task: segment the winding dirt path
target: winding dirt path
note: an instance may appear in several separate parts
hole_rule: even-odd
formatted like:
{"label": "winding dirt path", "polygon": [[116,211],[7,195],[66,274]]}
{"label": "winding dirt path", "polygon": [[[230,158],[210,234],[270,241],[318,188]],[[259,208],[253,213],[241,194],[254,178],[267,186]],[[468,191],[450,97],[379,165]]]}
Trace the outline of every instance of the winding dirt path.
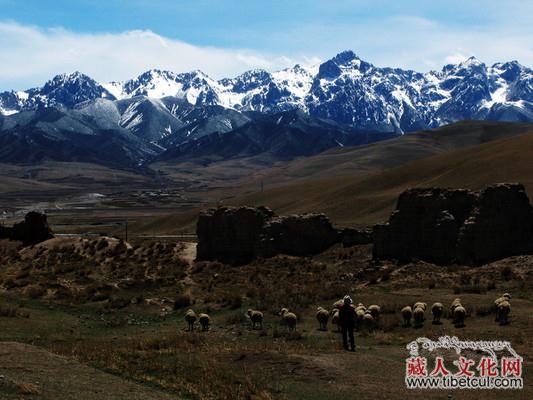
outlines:
{"label": "winding dirt path", "polygon": [[193,265],[196,258],[197,250],[197,243],[191,242],[184,242],[184,248],[180,254],[183,259],[187,261],[188,265],[185,271],[186,275],[184,279],[181,280],[182,283],[187,286],[186,293],[190,293],[191,287],[197,285],[191,277]]}
{"label": "winding dirt path", "polygon": [[197,251],[197,243],[191,242],[184,242],[184,248],[181,253],[182,258],[188,262],[190,266],[192,266],[196,257]]}

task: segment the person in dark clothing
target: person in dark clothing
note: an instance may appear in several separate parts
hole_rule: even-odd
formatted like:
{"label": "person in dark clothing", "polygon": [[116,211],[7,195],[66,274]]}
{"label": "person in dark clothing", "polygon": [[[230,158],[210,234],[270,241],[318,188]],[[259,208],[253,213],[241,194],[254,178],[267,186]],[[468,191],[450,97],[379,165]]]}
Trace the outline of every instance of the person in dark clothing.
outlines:
{"label": "person in dark clothing", "polygon": [[[352,304],[352,299],[347,295],[343,298],[344,304],[340,307],[339,312],[339,323],[341,327],[343,340],[343,346],[345,350],[355,351],[354,329],[356,322],[356,313],[355,309]],[[350,342],[350,348],[348,348],[348,338]]]}

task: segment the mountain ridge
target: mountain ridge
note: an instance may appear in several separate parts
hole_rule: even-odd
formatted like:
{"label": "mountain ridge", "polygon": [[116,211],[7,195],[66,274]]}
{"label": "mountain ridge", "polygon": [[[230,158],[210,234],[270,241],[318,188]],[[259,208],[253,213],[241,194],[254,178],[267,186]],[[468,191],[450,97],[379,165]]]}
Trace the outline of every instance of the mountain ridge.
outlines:
{"label": "mountain ridge", "polygon": [[183,73],[151,69],[132,79],[123,82],[99,83],[80,72],[58,75],[41,88],[0,93],[0,114],[10,115],[21,111],[53,106],[69,108],[101,98],[117,101],[143,96],[156,99],[176,97],[196,106],[218,106],[239,111],[256,111],[268,113],[299,109],[317,118],[328,119],[364,130],[401,133],[436,127],[466,119],[487,119],[513,121],[533,121],[533,71],[514,60],[488,66],[474,57],[457,64],[447,64],[441,70],[423,73],[398,68],[378,67],[361,59],[352,51],[344,51],[317,66],[304,68],[300,65],[273,72],[258,69],[245,72],[235,78],[213,79],[199,70]]}

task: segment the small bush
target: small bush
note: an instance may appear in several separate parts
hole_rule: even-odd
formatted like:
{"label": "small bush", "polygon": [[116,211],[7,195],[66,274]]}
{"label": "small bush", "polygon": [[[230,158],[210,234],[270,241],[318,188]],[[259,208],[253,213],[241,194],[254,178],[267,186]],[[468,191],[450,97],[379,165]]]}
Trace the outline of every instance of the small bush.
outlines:
{"label": "small bush", "polygon": [[471,276],[467,274],[464,273],[460,275],[460,284],[464,286],[469,285],[470,285],[471,281]]}
{"label": "small bush", "polygon": [[387,271],[384,271],[381,275],[381,282],[386,282],[390,280],[390,273],[387,269]]}
{"label": "small bush", "polygon": [[511,280],[513,276],[513,272],[511,267],[510,266],[506,266],[502,269],[501,274],[502,278],[506,281],[507,281]]}
{"label": "small bush", "polygon": [[131,305],[131,300],[128,298],[120,296],[114,295],[109,299],[109,304],[111,308],[116,309],[121,309],[127,307],[130,303]]}
{"label": "small bush", "polygon": [[37,284],[33,284],[28,286],[24,289],[24,294],[30,298],[32,299],[36,299],[41,297],[46,293],[46,289],[42,286]]}
{"label": "small bush", "polygon": [[192,304],[192,299],[190,295],[188,294],[179,294],[174,300],[174,310],[178,310],[183,308],[188,307]]}
{"label": "small bush", "polygon": [[98,241],[96,245],[96,250],[98,251],[102,250],[107,247],[108,247],[108,243],[106,239],[102,239]]}
{"label": "small bush", "polygon": [[12,318],[17,316],[17,308],[9,306],[0,306],[0,317],[8,317]]}
{"label": "small bush", "polygon": [[237,295],[236,296],[232,296],[229,300],[228,298],[228,303],[231,309],[238,309],[242,307],[242,302],[243,304],[242,297]]}
{"label": "small bush", "polygon": [[478,283],[477,284],[463,285],[459,286],[455,286],[453,290],[454,290],[454,294],[468,293],[477,294],[481,294],[485,293],[485,287],[484,287]]}

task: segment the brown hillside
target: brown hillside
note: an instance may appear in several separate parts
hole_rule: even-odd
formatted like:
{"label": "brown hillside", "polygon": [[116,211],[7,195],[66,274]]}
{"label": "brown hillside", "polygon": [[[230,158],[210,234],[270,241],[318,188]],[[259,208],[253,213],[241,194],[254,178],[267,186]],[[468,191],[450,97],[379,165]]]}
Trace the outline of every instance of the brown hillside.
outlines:
{"label": "brown hillside", "polygon": [[533,131],[533,125],[522,123],[510,123],[490,121],[463,121],[432,130],[417,132],[393,139],[362,146],[341,148],[337,148],[314,156],[299,159],[271,169],[262,173],[268,183],[280,180],[308,179],[326,178],[336,176],[342,176],[365,173],[400,166],[412,161],[447,152],[477,145]]}
{"label": "brown hillside", "polygon": [[533,132],[468,148],[440,154],[383,171],[363,176],[341,177],[304,182],[267,190],[260,193],[234,199],[232,204],[268,205],[281,214],[307,212],[324,212],[340,225],[366,225],[386,220],[394,207],[397,196],[406,188],[430,186],[457,187],[480,189],[489,184],[507,181],[517,181],[525,184],[531,198],[533,196]]}

